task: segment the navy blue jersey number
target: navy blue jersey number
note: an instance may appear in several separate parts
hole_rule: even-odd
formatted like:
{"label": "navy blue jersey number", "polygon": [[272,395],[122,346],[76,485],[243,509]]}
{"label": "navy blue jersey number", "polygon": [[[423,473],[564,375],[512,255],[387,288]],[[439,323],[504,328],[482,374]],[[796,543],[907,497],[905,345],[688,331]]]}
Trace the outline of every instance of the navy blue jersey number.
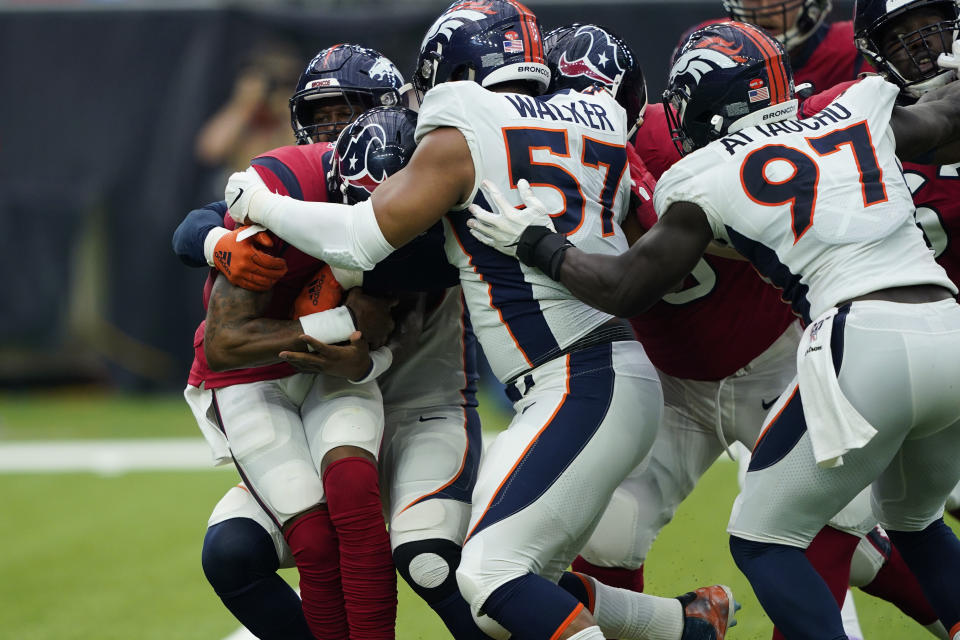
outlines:
{"label": "navy blue jersey number", "polygon": [[[561,165],[533,159],[534,150],[545,150],[550,155],[559,158],[570,158],[570,148],[567,129],[515,128],[503,128],[508,160],[508,170],[511,188],[515,188],[518,180],[525,179],[533,186],[553,188],[559,192],[563,201],[563,209],[552,216],[557,231],[569,236],[579,230],[584,221],[586,197],[577,177]],[[613,207],[619,185],[627,165],[625,147],[584,137],[581,164],[587,167],[605,171],[600,197],[602,234],[607,237],[615,232]]]}

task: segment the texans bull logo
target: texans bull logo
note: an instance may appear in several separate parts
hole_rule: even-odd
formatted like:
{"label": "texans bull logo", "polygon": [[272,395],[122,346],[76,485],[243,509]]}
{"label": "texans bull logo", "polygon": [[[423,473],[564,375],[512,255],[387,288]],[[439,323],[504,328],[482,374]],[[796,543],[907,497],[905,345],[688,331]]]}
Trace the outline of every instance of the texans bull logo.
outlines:
{"label": "texans bull logo", "polygon": [[[558,67],[561,73],[568,77],[584,76],[608,86],[613,85],[616,81],[617,77],[623,74],[625,70],[619,63],[617,45],[609,41],[606,33],[584,26],[577,30],[574,35],[574,39],[586,39],[585,53],[580,57],[571,61],[567,56],[569,49],[563,53],[558,63]],[[602,35],[602,40],[594,38],[594,34]],[[570,47],[578,49],[582,47]]]}
{"label": "texans bull logo", "polygon": [[389,176],[385,166],[371,171],[372,156],[385,148],[386,134],[382,126],[374,123],[369,123],[360,132],[349,137],[347,146],[339,159],[340,173],[346,186],[361,188],[370,193]]}

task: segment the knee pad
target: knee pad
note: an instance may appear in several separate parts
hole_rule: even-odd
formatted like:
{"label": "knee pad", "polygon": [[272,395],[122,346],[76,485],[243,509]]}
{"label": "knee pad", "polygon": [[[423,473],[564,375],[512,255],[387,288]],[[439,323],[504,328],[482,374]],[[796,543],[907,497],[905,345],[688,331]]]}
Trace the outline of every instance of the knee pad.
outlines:
{"label": "knee pad", "polygon": [[450,540],[438,539],[427,539],[403,544],[394,549],[393,554],[394,563],[398,571],[411,588],[427,603],[433,605],[454,594],[459,593],[456,576],[456,571],[460,561],[461,547]]}
{"label": "knee pad", "polygon": [[440,539],[453,541],[459,548],[463,541],[470,515],[470,504],[447,499],[431,498],[408,507],[397,513],[390,514],[390,534],[393,547],[396,548],[407,543],[431,539]]}
{"label": "knee pad", "polygon": [[[323,418],[322,424],[314,431],[311,440],[311,449],[315,460],[319,462],[330,450],[339,446],[354,446],[369,452],[374,456],[378,456],[383,432],[383,416],[365,407],[347,405],[332,412]],[[309,418],[304,422],[309,424]]]}
{"label": "knee pad", "polygon": [[618,487],[614,492],[607,507],[596,528],[579,554],[591,564],[599,566],[635,569],[641,567],[645,560],[645,556],[659,531],[653,518],[640,517],[641,507],[637,505],[637,500],[630,492]]}
{"label": "knee pad", "polygon": [[250,586],[262,579],[275,573],[279,567],[279,561],[273,540],[269,534],[259,523],[247,518],[232,518],[208,527],[204,540],[201,559],[204,573],[215,592],[221,595],[234,593]]}

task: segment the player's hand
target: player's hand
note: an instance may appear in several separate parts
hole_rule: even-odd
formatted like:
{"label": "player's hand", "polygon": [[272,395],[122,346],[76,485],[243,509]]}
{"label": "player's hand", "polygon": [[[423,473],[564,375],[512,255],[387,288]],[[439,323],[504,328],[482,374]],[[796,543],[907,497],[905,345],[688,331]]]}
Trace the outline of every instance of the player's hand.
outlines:
{"label": "player's hand", "polygon": [[225,198],[230,216],[239,224],[246,224],[259,221],[256,217],[256,207],[253,203],[254,199],[262,195],[270,196],[271,194],[254,168],[250,167],[246,171],[233,173],[230,177],[225,189]]}
{"label": "player's hand", "polygon": [[942,53],[938,56],[937,65],[942,69],[950,69],[955,71],[960,71],[960,40],[953,42],[952,52],[948,53]]}
{"label": "player's hand", "polygon": [[250,232],[248,227],[240,227],[223,236],[215,246],[213,254],[215,268],[223,274],[235,286],[254,291],[265,291],[273,287],[276,282],[287,273],[287,265],[283,259],[269,254],[265,250],[273,246],[273,238],[265,231],[260,231],[249,237],[244,237],[244,231]]}
{"label": "player's hand", "polygon": [[555,231],[552,220],[544,204],[537,198],[526,180],[521,179],[516,183],[523,206],[515,207],[509,202],[492,182],[486,180],[482,183],[484,189],[497,209],[498,213],[489,212],[472,203],[468,208],[473,217],[467,221],[471,234],[481,242],[515,258],[520,236],[529,226],[542,226]]}
{"label": "player's hand", "polygon": [[354,380],[360,380],[370,371],[371,361],[368,342],[362,337],[361,332],[357,331],[352,334],[347,345],[327,345],[307,335],[300,335],[301,339],[312,348],[313,352],[302,352],[284,351],[279,354],[279,358],[302,373],[321,373]]}
{"label": "player's hand", "polygon": [[360,288],[353,288],[348,292],[345,304],[351,311],[357,328],[369,344],[371,348],[375,349],[384,345],[394,329],[394,322],[391,311],[398,302],[396,298],[390,298],[376,297],[365,294]]}
{"label": "player's hand", "polygon": [[297,319],[304,316],[334,308],[340,304],[343,296],[343,289],[335,277],[329,265],[324,265],[304,286],[293,303],[292,319]]}

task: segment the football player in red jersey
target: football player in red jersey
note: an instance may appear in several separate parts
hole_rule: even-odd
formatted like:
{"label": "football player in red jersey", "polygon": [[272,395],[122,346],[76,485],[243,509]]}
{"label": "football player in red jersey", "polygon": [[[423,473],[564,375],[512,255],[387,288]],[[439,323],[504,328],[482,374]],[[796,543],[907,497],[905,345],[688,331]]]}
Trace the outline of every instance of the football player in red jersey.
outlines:
{"label": "football player in red jersey", "polygon": [[[280,269],[270,255],[239,241],[237,234],[218,227],[203,230],[200,242],[210,263],[228,277],[211,279],[204,291],[209,313],[195,340],[196,357],[185,394],[202,427],[210,421],[229,437],[232,457],[265,511],[263,521],[236,518],[237,499],[221,501],[211,520],[204,548],[204,571],[228,608],[261,637],[306,637],[323,632],[324,637],[347,637],[348,626],[367,637],[392,637],[395,614],[395,578],[380,506],[375,459],[383,422],[379,391],[371,380],[358,388],[325,376],[326,387],[311,384],[315,377],[301,374],[277,359],[278,352],[306,350],[301,334],[312,334],[324,342],[340,341],[356,328],[352,320],[365,317],[348,306],[288,321],[291,305],[321,263],[281,243],[271,249],[285,258]],[[326,177],[332,140],[347,123],[372,106],[398,103],[402,80],[391,63],[379,53],[351,45],[338,45],[322,51],[306,69],[291,100],[291,121],[300,146],[285,147],[258,157],[251,164],[275,190],[309,199],[327,199]],[[284,544],[263,532],[281,527],[301,572],[304,616],[288,615],[300,603],[271,567]],[[240,533],[271,553],[258,554],[248,548],[245,563],[227,567],[223,560],[225,543]],[[323,435],[347,424],[336,415],[353,411],[348,423],[368,431],[364,442]],[[287,465],[286,477],[300,480],[277,484],[263,464],[245,460],[271,458],[269,465]],[[392,323],[366,327],[364,338],[382,343]],[[266,299],[238,286],[245,284],[271,292]],[[260,557],[270,558],[266,568],[252,569]],[[305,431],[321,439],[311,445],[303,440]],[[249,573],[262,574],[250,585]],[[347,401],[332,397],[339,393],[349,396]],[[251,254],[250,260],[231,260]]]}
{"label": "football player in red jersey", "polygon": [[[476,412],[474,338],[457,286],[443,291],[458,280],[442,256],[442,235],[431,231],[417,240],[416,251],[399,252],[380,268],[364,274],[363,285],[374,290],[428,289],[420,338],[405,331],[406,355],[378,380],[383,393],[386,428],[380,458],[390,521],[390,542],[396,567],[412,589],[434,609],[454,636],[468,640],[488,637],[477,626],[458,590],[454,575],[470,510],[469,499],[480,453],[480,422]],[[253,161],[259,173],[279,190],[310,199],[326,194],[326,175],[338,199],[365,199],[381,178],[394,170],[388,151],[398,145],[412,150],[412,119],[392,112],[365,111],[376,105],[396,103],[401,80],[390,62],[378,53],[352,45],[337,45],[320,53],[309,66],[291,103],[293,128],[303,146],[280,148]],[[203,561],[205,574],[224,603],[241,622],[261,638],[311,637],[296,594],[276,574],[277,568],[294,566],[291,549],[277,524],[242,484],[231,489],[214,510],[204,542]],[[268,290],[286,270],[286,264],[245,240],[237,243],[230,231],[232,265],[219,258],[225,244],[219,238],[225,203],[216,204],[213,211],[193,211],[175,234],[174,249],[187,264],[198,266],[206,260],[239,287]],[[370,367],[364,341],[352,340],[350,346],[338,347],[312,342],[318,353],[288,352],[280,356],[303,373],[331,373],[331,367],[356,380]],[[199,385],[206,377],[200,351],[186,393],[217,458],[230,462],[226,441],[202,397],[211,393]],[[346,304],[352,309],[372,303],[358,287],[350,289]],[[331,615],[345,606],[338,592],[327,595]],[[320,619],[324,637],[334,637],[342,627]],[[335,154],[327,143],[343,128],[349,136],[341,136]],[[340,546],[369,544],[356,535],[354,540],[340,539]],[[363,617],[368,631],[371,617],[385,618],[382,610]],[[263,348],[264,355],[275,356],[277,346]],[[218,255],[205,257],[216,243]],[[338,272],[345,283],[354,275]],[[354,627],[355,637],[368,637]],[[303,290],[309,292],[313,277]]]}

